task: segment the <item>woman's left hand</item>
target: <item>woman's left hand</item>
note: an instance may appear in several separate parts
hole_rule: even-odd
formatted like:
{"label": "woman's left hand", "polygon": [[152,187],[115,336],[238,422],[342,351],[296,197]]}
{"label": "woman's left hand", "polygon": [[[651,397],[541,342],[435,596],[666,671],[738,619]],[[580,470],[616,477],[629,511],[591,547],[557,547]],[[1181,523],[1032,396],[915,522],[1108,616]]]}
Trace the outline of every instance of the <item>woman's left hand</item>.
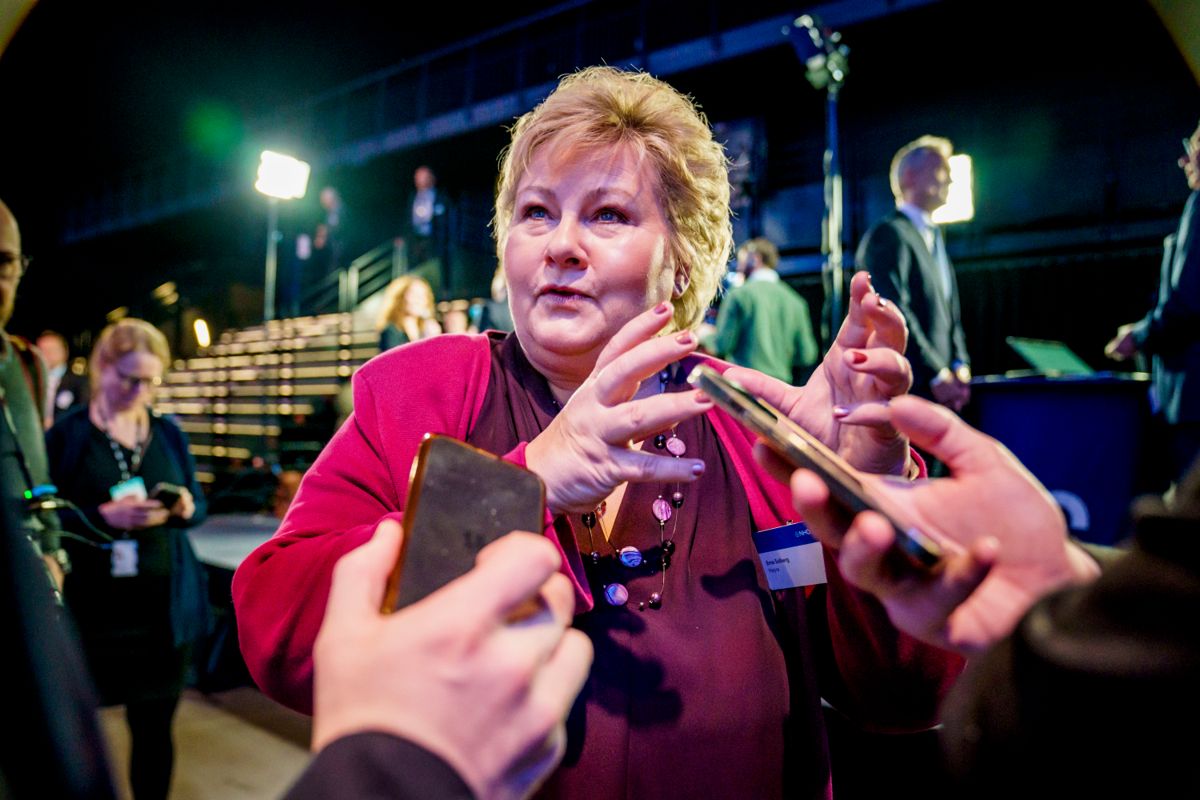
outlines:
{"label": "woman's left hand", "polygon": [[912,383],[911,368],[904,356],[908,330],[901,312],[875,293],[865,272],[858,272],[851,281],[849,311],[832,346],[806,385],[799,388],[746,368],[732,367],[725,375],[778,408],[861,471],[882,474],[905,474],[910,464],[908,439],[891,425],[886,414],[885,401],[907,392]]}
{"label": "woman's left hand", "polygon": [[170,510],[170,515],[186,521],[191,519],[195,512],[195,501],[189,490],[183,487],[179,498]]}

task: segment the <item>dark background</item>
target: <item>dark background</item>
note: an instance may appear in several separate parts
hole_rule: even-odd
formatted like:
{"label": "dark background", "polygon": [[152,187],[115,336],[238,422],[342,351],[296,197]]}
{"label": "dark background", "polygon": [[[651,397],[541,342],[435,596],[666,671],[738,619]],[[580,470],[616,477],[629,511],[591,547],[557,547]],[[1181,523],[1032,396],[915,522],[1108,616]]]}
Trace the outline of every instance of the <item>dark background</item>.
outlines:
{"label": "dark background", "polygon": [[[266,2],[155,9],[42,0],[0,61],[0,90],[6,112],[0,143],[6,156],[0,193],[21,220],[26,250],[38,260],[24,282],[11,329],[25,334],[56,326],[83,343],[117,305],[154,319],[150,290],[167,279],[218,328],[255,323],[260,312],[266,207],[252,187],[257,152],[265,146],[292,147],[316,164],[308,199],[283,206],[283,229],[290,235],[312,216],[317,188],[331,182],[343,191],[361,250],[392,236],[416,164],[430,163],[460,207],[465,248],[461,294],[483,294],[492,267],[487,222],[498,152],[507,139],[502,124],[353,162],[332,160],[322,142],[340,120],[321,111],[272,119],[273,112],[362,76],[552,7],[547,3],[517,2],[466,15],[459,7],[409,7],[385,14],[367,3]],[[1107,367],[1100,350],[1117,325],[1145,313],[1155,285],[1162,236],[1174,229],[1187,189],[1175,162],[1200,113],[1198,85],[1152,7],[1141,0],[1092,4],[945,0],[931,3],[834,3],[826,6],[863,20],[839,28],[851,50],[851,74],[840,103],[848,258],[869,223],[891,205],[886,169],[896,148],[924,132],[946,135],[975,159],[976,218],[951,230],[948,243],[959,272],[970,347],[978,374],[1020,366],[1002,343],[1005,334],[1064,339],[1096,367]],[[751,205],[736,222],[746,235],[765,232],[780,243],[788,278],[818,307],[824,96],[809,85],[793,48],[783,42],[665,77],[698,100],[713,122],[750,126],[759,133]],[[778,2],[748,3],[565,3],[575,38],[546,44],[521,63],[536,64],[547,80],[577,66],[572,56],[618,63],[627,25],[645,24],[648,51],[802,8]],[[104,234],[73,238],[65,233],[83,197],[135,184],[145,166],[186,162],[193,171],[227,174],[236,192],[211,206]],[[453,97],[433,86],[426,103]],[[442,59],[452,68],[469,50]],[[397,95],[398,110],[413,97]]]}

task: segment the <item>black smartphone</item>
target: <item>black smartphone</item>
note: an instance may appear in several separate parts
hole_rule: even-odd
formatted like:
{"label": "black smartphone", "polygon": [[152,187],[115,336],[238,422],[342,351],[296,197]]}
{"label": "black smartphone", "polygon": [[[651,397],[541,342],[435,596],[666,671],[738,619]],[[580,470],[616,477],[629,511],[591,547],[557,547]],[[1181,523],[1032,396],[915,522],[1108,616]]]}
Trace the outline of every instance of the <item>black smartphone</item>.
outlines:
{"label": "black smartphone", "polygon": [[164,482],[160,482],[154,486],[148,498],[160,501],[167,510],[172,509],[182,496],[184,488],[178,485]]}
{"label": "black smartphone", "polygon": [[389,578],[383,609],[386,614],[412,604],[469,571],[474,566],[476,554],[489,543],[514,530],[541,532],[545,513],[545,487],[538,475],[491,454],[444,435],[427,434],[421,443],[411,476],[403,522],[404,534],[399,556]]}
{"label": "black smartphone", "polygon": [[707,365],[698,365],[689,376],[689,383],[705,392],[716,404],[761,437],[778,453],[794,466],[810,469],[824,480],[834,501],[852,514],[871,509],[887,518],[894,528],[896,548],[909,563],[923,570],[933,569],[942,559],[942,551],[939,545],[912,525],[906,523],[900,515],[868,490],[859,479],[857,470],[818,439],[791,420],[788,416]]}

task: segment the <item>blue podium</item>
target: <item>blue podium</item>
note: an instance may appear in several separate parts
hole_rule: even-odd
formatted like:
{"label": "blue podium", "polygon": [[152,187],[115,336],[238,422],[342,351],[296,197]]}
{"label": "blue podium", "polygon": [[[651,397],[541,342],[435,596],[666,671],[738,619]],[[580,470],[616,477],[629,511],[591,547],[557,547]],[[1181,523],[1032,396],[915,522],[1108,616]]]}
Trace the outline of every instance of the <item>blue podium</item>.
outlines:
{"label": "blue podium", "polygon": [[1115,544],[1128,535],[1128,508],[1135,493],[1136,475],[1149,418],[1147,395],[1149,381],[1147,375],[1102,373],[1059,377],[1013,373],[1003,376],[985,376],[974,379],[967,420],[1007,446],[1053,494],[1065,512],[1072,534],[1085,541],[1101,544]]}

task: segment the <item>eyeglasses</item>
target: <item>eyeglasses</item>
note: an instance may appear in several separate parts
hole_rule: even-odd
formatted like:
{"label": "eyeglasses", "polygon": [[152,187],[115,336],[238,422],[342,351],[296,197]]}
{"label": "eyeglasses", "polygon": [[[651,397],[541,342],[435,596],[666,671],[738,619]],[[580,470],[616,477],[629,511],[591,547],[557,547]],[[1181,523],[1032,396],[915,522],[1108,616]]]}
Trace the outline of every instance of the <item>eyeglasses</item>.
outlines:
{"label": "eyeglasses", "polygon": [[17,267],[17,276],[20,277],[28,270],[32,262],[32,258],[26,254],[6,252],[0,254],[0,269],[7,271],[9,265],[15,264]]}
{"label": "eyeglasses", "polygon": [[162,382],[162,377],[157,375],[153,376],[143,376],[131,375],[124,373],[117,369],[116,374],[124,386],[128,389],[141,386],[156,387],[160,386]]}

